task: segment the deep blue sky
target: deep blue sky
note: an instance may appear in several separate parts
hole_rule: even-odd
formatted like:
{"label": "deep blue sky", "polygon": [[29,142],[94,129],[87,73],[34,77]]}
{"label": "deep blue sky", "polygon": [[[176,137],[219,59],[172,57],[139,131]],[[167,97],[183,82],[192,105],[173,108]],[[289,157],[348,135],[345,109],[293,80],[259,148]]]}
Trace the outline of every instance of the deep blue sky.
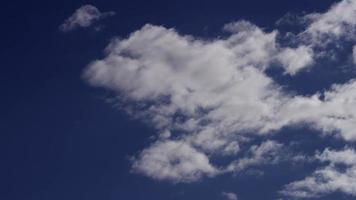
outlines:
{"label": "deep blue sky", "polygon": [[[238,192],[240,198],[246,200],[275,199],[275,191],[291,180],[299,179],[312,170],[313,166],[306,166],[293,171],[281,165],[267,168],[264,177],[244,176],[233,177],[228,175],[189,184],[176,184],[155,181],[130,172],[129,156],[134,155],[148,145],[153,131],[139,121],[131,120],[123,113],[104,102],[101,91],[91,88],[81,79],[81,72],[90,61],[103,56],[103,50],[111,38],[118,36],[123,37],[147,23],[176,28],[181,33],[204,37],[211,37],[221,34],[220,27],[229,22],[241,19],[247,19],[267,29],[272,29],[276,21],[289,11],[294,13],[323,11],[336,1],[330,0],[300,0],[296,1],[276,0],[186,1],[146,1],[142,0],[118,1],[13,1],[2,2],[0,17],[2,23],[0,55],[1,60],[0,99],[1,116],[0,129],[0,200],[103,200],[180,199],[189,200],[203,199],[207,200],[220,199],[222,191]],[[102,11],[115,11],[116,15],[103,21],[104,30],[97,32],[91,29],[83,29],[64,34],[58,30],[58,26],[79,7],[85,4],[93,4]],[[321,80],[319,85],[310,87],[306,84],[290,86],[300,92],[315,92],[311,90],[327,87],[327,80]],[[299,136],[301,140],[314,141],[315,137],[305,132],[305,136]],[[322,199],[333,199],[332,195]],[[348,196],[343,199],[353,199]],[[296,130],[283,130],[292,132]]]}

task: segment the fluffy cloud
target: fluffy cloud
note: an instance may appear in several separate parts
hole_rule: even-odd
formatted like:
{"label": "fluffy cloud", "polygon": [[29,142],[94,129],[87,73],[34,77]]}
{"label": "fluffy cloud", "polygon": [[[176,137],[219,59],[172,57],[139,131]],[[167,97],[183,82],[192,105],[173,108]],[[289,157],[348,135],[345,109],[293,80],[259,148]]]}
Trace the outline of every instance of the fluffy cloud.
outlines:
{"label": "fluffy cloud", "polygon": [[[309,97],[299,96],[293,96],[282,91],[264,71],[272,61],[272,57],[279,54],[274,33],[264,33],[255,26],[243,21],[239,23],[230,24],[228,30],[232,32],[231,36],[226,39],[210,41],[204,41],[196,39],[191,36],[181,36],[175,30],[151,25],[147,25],[132,34],[129,38],[112,42],[107,49],[107,58],[95,61],[89,65],[84,74],[85,79],[92,85],[107,88],[117,92],[127,101],[137,102],[145,106],[138,109],[133,108],[132,112],[149,121],[159,130],[171,132],[182,132],[187,134],[180,136],[194,148],[199,148],[206,152],[221,154],[229,154],[238,152],[240,139],[244,137],[243,132],[255,132],[255,134],[265,134],[289,125],[303,123],[309,123],[314,127],[327,132],[339,131],[341,136],[347,140],[354,140],[356,137],[354,133],[356,114],[353,108],[356,104],[356,82],[352,81],[344,85],[336,85],[329,91]],[[291,49],[285,49],[281,52],[289,51]]]}
{"label": "fluffy cloud", "polygon": [[295,75],[297,72],[313,63],[313,50],[309,47],[302,45],[304,46],[299,46],[297,49],[287,48],[281,52],[278,56],[278,60],[285,66],[285,73],[292,74],[290,75]]}
{"label": "fluffy cloud", "polygon": [[[201,149],[203,153],[228,155],[235,154],[239,151],[239,142],[244,136],[239,133],[245,130],[261,130],[272,117],[273,113],[280,104],[283,97],[279,89],[263,71],[270,61],[270,54],[277,51],[275,41],[275,33],[265,33],[252,24],[245,22],[232,24],[234,31],[231,37],[223,40],[217,40],[209,42],[196,39],[191,36],[181,36],[174,30],[157,26],[147,25],[140,30],[130,35],[128,39],[114,41],[107,49],[108,54],[105,59],[96,61],[90,64],[83,76],[93,85],[108,88],[121,94],[126,100],[146,104],[138,109],[133,108],[132,112],[148,120],[158,129],[166,133],[184,132],[176,141],[185,143],[193,148]],[[141,156],[136,165],[137,169],[141,163],[144,167],[145,162],[153,157]],[[155,177],[154,173],[143,167],[141,171],[147,171],[146,175]],[[178,173],[178,175],[188,176],[187,180],[193,180],[188,173]],[[162,140],[162,145],[153,147],[157,149],[167,142]],[[162,179],[170,177],[162,174]],[[147,151],[153,154],[159,151]],[[181,177],[182,181],[187,178]],[[236,29],[243,26],[241,30]],[[257,40],[257,44],[252,43]]]}
{"label": "fluffy cloud", "polygon": [[165,179],[166,180],[171,180],[174,182],[189,182],[197,180],[202,176],[205,175],[211,176],[216,174],[217,170],[210,163],[208,157],[204,154],[199,152],[187,144],[183,142],[175,141],[167,141],[163,142],[158,142],[154,144],[149,148],[145,150],[140,154],[138,159],[134,160],[133,169],[139,172],[159,180]]}
{"label": "fluffy cloud", "polygon": [[[188,131],[201,130],[209,134],[216,128],[229,129],[229,132],[239,130],[262,127],[265,120],[269,118],[270,113],[274,108],[274,103],[280,94],[279,89],[274,85],[272,80],[263,73],[262,69],[269,61],[269,47],[263,50],[264,44],[259,51],[249,50],[242,52],[243,49],[251,49],[251,44],[244,39],[242,43],[237,42],[242,37],[240,33],[226,40],[218,40],[210,42],[195,39],[191,36],[179,36],[175,30],[151,25],[147,25],[140,30],[132,34],[128,39],[115,41],[107,48],[108,56],[103,60],[94,61],[85,71],[84,76],[92,85],[108,88],[123,93],[128,100],[151,102],[146,110],[158,128],[183,129]],[[255,59],[253,52],[259,53],[259,59]],[[258,40],[270,40],[262,35]],[[242,33],[246,36],[250,33]],[[226,120],[221,121],[225,116]],[[258,36],[253,36],[256,40]]]}
{"label": "fluffy cloud", "polygon": [[356,137],[355,131],[356,117],[356,111],[353,109],[356,105],[356,80],[352,80],[344,84],[336,84],[328,91],[316,94],[309,97],[301,96],[296,96],[289,99],[280,109],[275,116],[278,119],[267,129],[276,129],[291,124],[305,123],[317,129],[322,130],[324,134],[334,133],[336,132],[344,139],[348,141],[355,141]]}
{"label": "fluffy cloud", "polygon": [[342,0],[342,1],[333,5],[327,12],[323,13],[316,13],[310,14],[306,16],[312,22],[308,27],[304,33],[304,35],[311,38],[313,42],[319,45],[325,44],[325,42],[329,42],[334,39],[339,39],[342,37],[351,37],[348,39],[355,39],[354,35],[356,26],[356,2],[353,0]]}
{"label": "fluffy cloud", "polygon": [[[213,176],[228,172],[238,172],[245,169],[263,164],[272,164],[278,161],[281,144],[268,140],[257,146],[249,143],[250,139],[262,135],[266,137],[286,126],[304,124],[321,131],[323,135],[328,134],[335,134],[347,141],[356,141],[356,115],[356,81],[352,80],[344,84],[335,84],[327,91],[308,96],[297,95],[284,90],[264,72],[279,62],[287,74],[293,75],[314,63],[314,45],[307,46],[303,43],[292,47],[286,47],[279,44],[277,39],[278,31],[267,32],[245,20],[224,25],[224,29],[229,35],[224,38],[205,40],[192,36],[179,34],[176,30],[154,25],[146,25],[125,38],[112,41],[106,49],[106,55],[103,59],[94,61],[84,70],[83,77],[93,86],[113,90],[129,113],[149,123],[160,133],[155,142],[140,153],[133,161],[133,170],[159,180],[169,180],[175,182],[189,182],[198,180],[205,176]],[[337,34],[337,31],[319,28],[325,24],[349,23],[346,17],[340,22],[329,15],[339,15],[338,4],[324,14],[315,15],[310,25],[304,33],[320,39],[319,34]],[[211,158],[215,156],[235,156],[227,166],[216,166]],[[241,145],[250,145],[246,158],[241,156]],[[339,4],[353,4],[352,2],[344,0]],[[343,25],[340,30],[346,30]]]}
{"label": "fluffy cloud", "polygon": [[229,192],[222,192],[222,196],[226,198],[228,200],[238,200],[237,195],[235,193]]}
{"label": "fluffy cloud", "polygon": [[60,30],[64,32],[70,31],[80,27],[87,27],[91,26],[94,22],[106,17],[111,16],[115,14],[114,12],[103,12],[105,13],[100,12],[97,8],[91,5],[84,5],[77,9],[60,27]]}
{"label": "fluffy cloud", "polygon": [[266,33],[260,28],[246,21],[243,20],[238,22],[226,24],[223,29],[228,32],[233,33],[228,40],[229,46],[236,56],[240,58],[241,65],[252,65],[264,69],[268,68],[270,63],[273,61],[281,62],[286,74],[294,75],[302,69],[309,66],[313,63],[313,50],[309,47],[302,45],[296,48],[281,48],[276,39],[278,31],[273,31],[270,33]]}
{"label": "fluffy cloud", "polygon": [[356,196],[356,152],[352,149],[345,149],[341,151],[334,151],[327,149],[321,154],[316,156],[320,161],[329,163],[328,165],[322,168],[317,170],[310,176],[305,178],[305,179],[288,184],[281,193],[286,196],[297,198],[312,198],[319,197],[323,195],[338,191],[348,194],[352,196]]}

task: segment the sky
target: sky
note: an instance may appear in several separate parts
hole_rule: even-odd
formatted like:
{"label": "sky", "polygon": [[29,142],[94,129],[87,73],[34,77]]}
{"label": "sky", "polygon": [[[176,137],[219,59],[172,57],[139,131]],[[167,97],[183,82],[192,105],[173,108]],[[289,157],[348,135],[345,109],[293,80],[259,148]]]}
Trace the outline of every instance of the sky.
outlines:
{"label": "sky", "polygon": [[1,52],[0,107],[2,112],[0,127],[0,200],[144,200],[148,199],[167,200],[275,200],[308,199],[315,200],[356,199],[356,0],[310,0],[288,1],[283,0],[163,1],[124,0],[80,1],[14,1],[2,3],[1,19],[3,24]]}

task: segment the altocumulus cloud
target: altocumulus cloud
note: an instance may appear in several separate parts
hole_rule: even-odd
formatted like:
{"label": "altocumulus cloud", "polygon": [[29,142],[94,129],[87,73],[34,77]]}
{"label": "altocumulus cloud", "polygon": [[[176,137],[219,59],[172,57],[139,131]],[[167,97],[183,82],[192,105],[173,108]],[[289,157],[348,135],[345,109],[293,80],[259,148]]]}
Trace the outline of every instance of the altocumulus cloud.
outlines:
{"label": "altocumulus cloud", "polygon": [[91,26],[93,23],[103,18],[111,16],[115,14],[115,12],[100,12],[99,9],[92,5],[84,5],[79,8],[67,19],[66,19],[64,23],[59,26],[61,27],[59,27],[61,31],[66,32],[82,27],[83,28]]}
{"label": "altocumulus cloud", "polygon": [[[148,24],[131,34],[127,38],[114,40],[107,46],[105,58],[91,62],[84,71],[83,76],[88,83],[96,87],[101,87],[113,91],[128,113],[152,125],[157,131],[156,141],[133,158],[133,171],[155,179],[176,182],[190,182],[199,180],[205,176],[211,177],[226,173],[237,173],[243,170],[261,165],[273,164],[282,160],[284,144],[268,139],[258,144],[251,144],[251,138],[266,138],[286,126],[305,124],[320,131],[321,135],[333,135],[343,139],[344,143],[356,141],[356,80],[351,80],[343,84],[335,84],[326,91],[307,96],[299,95],[285,90],[266,74],[266,70],[279,65],[284,71],[285,75],[294,76],[300,72],[311,67],[322,58],[326,50],[338,51],[325,44],[343,41],[356,42],[353,33],[355,26],[356,1],[343,0],[324,13],[315,13],[303,16],[308,22],[304,30],[293,38],[293,46],[282,45],[278,41],[279,31],[275,30],[268,32],[247,21],[239,21],[227,24],[222,29],[229,34],[225,37],[206,40],[189,35],[183,35],[172,29]],[[318,196],[335,191],[340,191],[356,196],[355,188],[347,183],[356,182],[355,163],[346,161],[349,157],[354,155],[352,148],[338,151],[326,149],[322,154],[315,154],[315,160],[329,163],[325,168],[319,169],[306,179],[290,183],[279,193],[283,195],[297,198]],[[211,157],[222,157],[231,159],[228,165],[217,165]],[[339,171],[335,164],[347,164],[347,171]],[[241,146],[249,146],[247,154],[241,153]],[[342,160],[336,160],[335,155],[340,155]],[[313,186],[317,186],[317,190],[312,190]],[[322,175],[323,179],[316,179]]]}

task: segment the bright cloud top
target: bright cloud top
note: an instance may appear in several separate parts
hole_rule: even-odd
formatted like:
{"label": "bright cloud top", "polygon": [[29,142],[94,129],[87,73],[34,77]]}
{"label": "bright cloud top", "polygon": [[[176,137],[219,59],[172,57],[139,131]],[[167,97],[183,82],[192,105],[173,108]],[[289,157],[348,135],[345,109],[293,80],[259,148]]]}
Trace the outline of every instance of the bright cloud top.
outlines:
{"label": "bright cloud top", "polygon": [[[224,173],[236,173],[247,168],[278,162],[283,145],[274,140],[267,140],[257,145],[250,143],[251,139],[262,135],[266,137],[286,126],[305,124],[320,131],[323,135],[333,134],[347,142],[356,140],[356,83],[354,79],[344,84],[335,84],[327,91],[308,96],[303,96],[286,91],[265,73],[272,67],[280,66],[288,76],[294,76],[318,61],[314,54],[320,54],[320,48],[315,45],[307,45],[303,40],[295,47],[278,44],[278,30],[266,32],[261,28],[247,21],[238,21],[224,26],[224,30],[229,33],[228,37],[210,40],[199,39],[193,36],[179,34],[176,30],[154,25],[146,25],[125,38],[112,41],[107,48],[105,58],[94,61],[86,68],[83,76],[91,85],[108,89],[114,91],[129,113],[153,125],[158,131],[157,140],[133,159],[133,170],[155,179],[177,182],[190,182],[198,180],[205,176],[211,177]],[[322,39],[330,42],[330,38],[345,36],[351,38],[349,29],[355,28],[354,20],[350,18],[355,12],[355,1],[344,0],[323,14],[314,14],[309,25],[299,36],[313,39],[317,45]],[[302,181],[287,185],[283,194],[291,196],[314,196],[311,192],[300,194],[300,186],[306,181]],[[215,156],[234,158],[227,166],[216,165],[211,158]],[[247,155],[240,152],[241,146],[250,146]],[[341,17],[340,7],[346,9],[349,14]],[[325,175],[330,175],[323,170],[315,173]],[[320,188],[318,195],[328,191]],[[320,187],[330,182],[326,181]]]}
{"label": "bright cloud top", "polygon": [[105,12],[103,13],[98,10],[99,9],[94,6],[90,5],[83,5],[74,12],[60,27],[60,31],[67,32],[76,29],[80,27],[84,28],[90,26],[95,22],[106,17],[111,16],[115,14],[114,12]]}

